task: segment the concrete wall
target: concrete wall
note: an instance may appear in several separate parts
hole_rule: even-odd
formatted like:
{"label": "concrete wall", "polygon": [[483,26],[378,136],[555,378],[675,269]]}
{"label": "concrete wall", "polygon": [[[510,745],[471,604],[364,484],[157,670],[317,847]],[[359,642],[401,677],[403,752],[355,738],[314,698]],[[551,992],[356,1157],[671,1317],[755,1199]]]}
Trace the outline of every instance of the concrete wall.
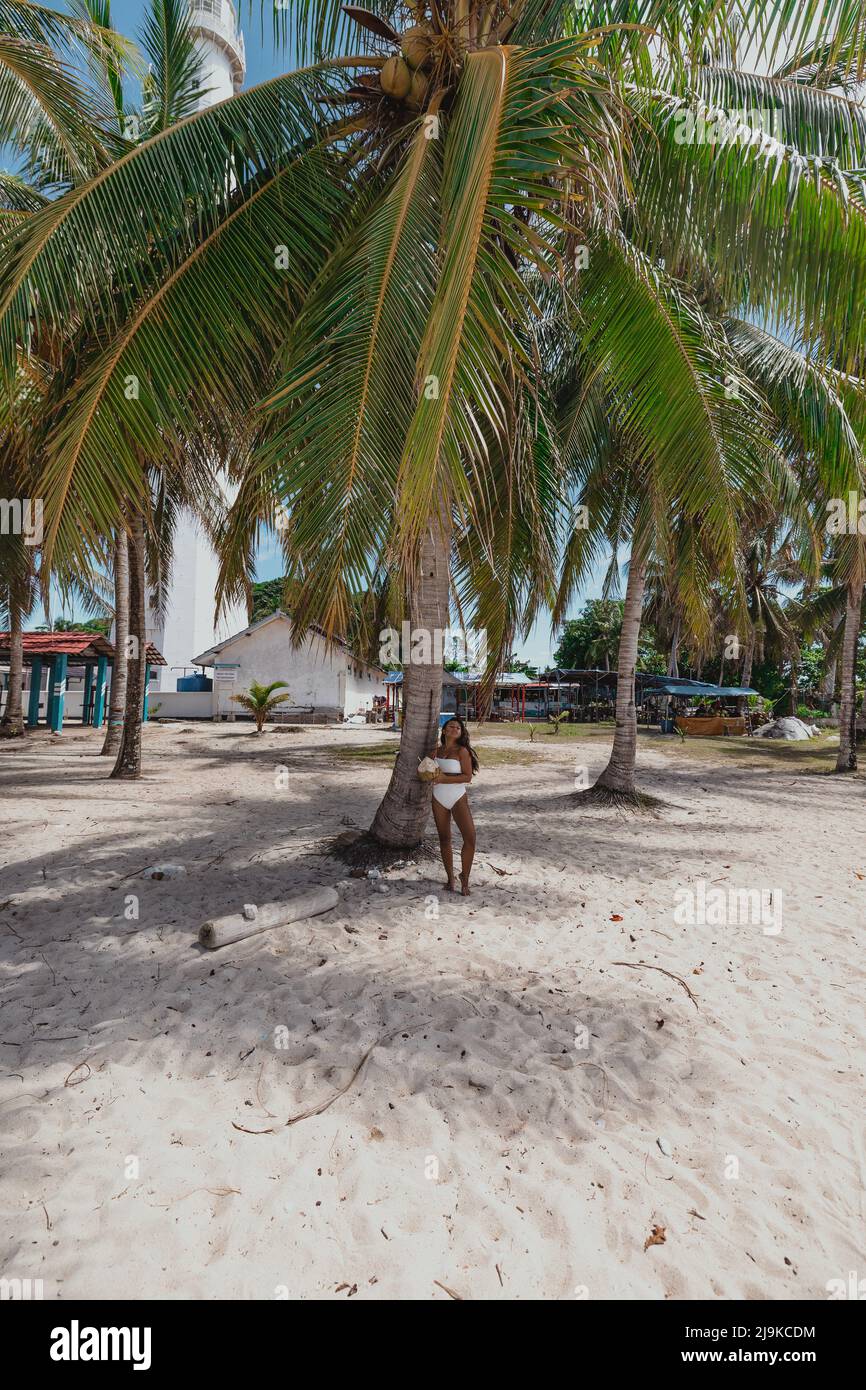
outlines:
{"label": "concrete wall", "polygon": [[381,696],[385,694],[384,682],[377,672],[370,668],[347,659],[346,664],[346,690],[344,702],[344,712],[345,716],[372,709],[374,696]]}
{"label": "concrete wall", "polygon": [[149,708],[152,718],[161,719],[210,719],[212,715],[212,692],[193,692],[160,691],[150,693]]}

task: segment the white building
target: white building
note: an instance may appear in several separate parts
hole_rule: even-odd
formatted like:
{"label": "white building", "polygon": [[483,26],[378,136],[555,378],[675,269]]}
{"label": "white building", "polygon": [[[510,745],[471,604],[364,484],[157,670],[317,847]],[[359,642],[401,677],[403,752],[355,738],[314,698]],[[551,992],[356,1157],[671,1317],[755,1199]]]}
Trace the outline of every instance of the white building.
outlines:
{"label": "white building", "polygon": [[231,0],[189,0],[193,21],[193,32],[199,43],[201,54],[201,85],[204,93],[199,110],[215,104],[237,93],[242,87],[246,71],[244,38],[239,28],[235,6]]}
{"label": "white building", "polygon": [[[214,616],[218,563],[214,551],[191,515],[182,512],[176,528],[173,559],[163,619],[152,608],[148,614],[147,637],[165,657],[166,666],[158,670],[151,685],[152,692],[176,691],[178,678],[190,670],[192,654],[207,648],[241,628],[248,620],[244,605],[234,605],[215,625]],[[245,49],[232,0],[189,0],[194,32],[201,54],[200,80],[203,94],[198,109],[209,107],[241,91],[245,74]]]}
{"label": "white building", "polygon": [[230,696],[247,691],[253,681],[266,685],[278,680],[286,680],[291,700],[285,703],[285,717],[291,722],[318,722],[338,721],[373,709],[374,697],[386,697],[385,672],[354,654],[343,640],[336,639],[329,644],[319,630],[311,628],[298,648],[292,646],[292,620],[280,610],[193,657],[194,665],[207,668],[213,674],[213,690],[186,697],[181,693],[166,699],[160,713],[167,716],[174,714],[173,701],[181,702],[177,711],[184,717],[197,714],[217,718],[242,713]]}

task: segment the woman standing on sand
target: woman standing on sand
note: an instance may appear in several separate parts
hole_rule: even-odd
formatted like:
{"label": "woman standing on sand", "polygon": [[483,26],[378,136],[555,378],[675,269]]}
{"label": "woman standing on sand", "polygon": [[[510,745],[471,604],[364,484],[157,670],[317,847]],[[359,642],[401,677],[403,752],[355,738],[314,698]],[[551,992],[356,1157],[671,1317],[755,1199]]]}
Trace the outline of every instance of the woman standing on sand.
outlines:
{"label": "woman standing on sand", "polygon": [[456,891],[451,834],[451,820],[455,820],[462,837],[460,882],[462,896],[469,896],[469,878],[474,856],[476,839],[474,823],[469,805],[467,787],[479,766],[477,756],[471,747],[467,728],[463,721],[456,716],[449,719],[441,730],[439,744],[429,755],[436,760],[438,769],[433,782],[433,813],[439,838],[441,855],[447,875],[446,890]]}

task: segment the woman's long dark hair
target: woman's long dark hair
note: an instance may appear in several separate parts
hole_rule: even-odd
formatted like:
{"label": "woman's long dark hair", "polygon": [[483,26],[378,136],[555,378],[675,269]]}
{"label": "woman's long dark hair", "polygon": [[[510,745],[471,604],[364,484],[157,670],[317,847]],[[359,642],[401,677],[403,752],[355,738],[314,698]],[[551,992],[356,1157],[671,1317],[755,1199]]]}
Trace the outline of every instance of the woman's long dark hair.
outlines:
{"label": "woman's long dark hair", "polygon": [[467,750],[470,757],[473,773],[479,772],[479,762],[476,754],[470,742],[468,729],[464,721],[458,715],[449,715],[445,725],[440,729],[440,737],[439,744],[440,748],[444,748],[444,730],[448,723],[455,722],[459,724],[461,732],[456,741],[458,746]]}

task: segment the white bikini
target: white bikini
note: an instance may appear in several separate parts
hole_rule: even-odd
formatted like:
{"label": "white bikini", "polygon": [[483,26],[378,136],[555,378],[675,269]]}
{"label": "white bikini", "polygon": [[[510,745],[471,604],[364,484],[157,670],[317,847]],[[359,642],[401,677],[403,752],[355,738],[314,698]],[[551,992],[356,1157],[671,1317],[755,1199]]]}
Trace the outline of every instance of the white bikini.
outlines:
{"label": "white bikini", "polygon": [[[467,788],[466,783],[456,784],[434,785],[433,790],[433,796],[439,804],[450,810],[466,792]],[[459,759],[441,758],[437,757],[435,761],[442,772],[446,775],[458,775],[463,771]]]}

